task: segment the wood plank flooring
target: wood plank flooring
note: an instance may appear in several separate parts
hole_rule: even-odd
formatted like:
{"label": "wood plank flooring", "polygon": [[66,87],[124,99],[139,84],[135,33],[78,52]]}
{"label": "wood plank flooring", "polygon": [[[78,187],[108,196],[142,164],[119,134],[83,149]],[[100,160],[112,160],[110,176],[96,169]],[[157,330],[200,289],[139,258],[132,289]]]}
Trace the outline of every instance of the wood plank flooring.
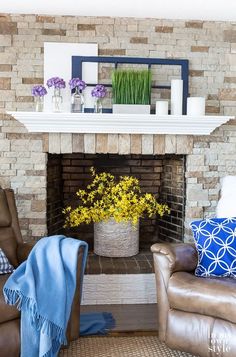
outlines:
{"label": "wood plank flooring", "polygon": [[157,304],[131,304],[127,305],[81,305],[81,312],[111,312],[116,321],[116,327],[111,331],[110,335],[122,334],[124,335],[129,334],[133,334],[138,335],[139,333],[143,335],[146,334],[157,334],[158,327],[157,324]]}

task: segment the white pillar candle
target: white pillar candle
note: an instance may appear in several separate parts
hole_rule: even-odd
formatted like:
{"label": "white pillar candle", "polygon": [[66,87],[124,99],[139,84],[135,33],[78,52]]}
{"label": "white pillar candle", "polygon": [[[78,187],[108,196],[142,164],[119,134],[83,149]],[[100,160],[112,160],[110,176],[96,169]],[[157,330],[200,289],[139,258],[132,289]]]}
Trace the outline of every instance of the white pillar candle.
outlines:
{"label": "white pillar candle", "polygon": [[188,97],[187,100],[187,115],[192,116],[204,116],[205,114],[205,98],[203,97]]}
{"label": "white pillar candle", "polygon": [[168,102],[167,100],[165,101],[156,101],[156,112],[155,110],[156,115],[168,115]]}
{"label": "white pillar candle", "polygon": [[182,115],[183,101],[183,80],[179,79],[172,79],[171,82],[171,114],[174,115]]}

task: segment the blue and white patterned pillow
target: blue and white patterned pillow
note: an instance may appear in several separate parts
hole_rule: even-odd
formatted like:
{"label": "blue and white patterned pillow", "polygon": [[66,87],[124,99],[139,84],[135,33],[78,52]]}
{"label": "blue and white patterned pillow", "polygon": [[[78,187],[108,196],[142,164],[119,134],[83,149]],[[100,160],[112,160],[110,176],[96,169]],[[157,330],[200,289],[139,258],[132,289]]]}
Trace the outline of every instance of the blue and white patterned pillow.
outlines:
{"label": "blue and white patterned pillow", "polygon": [[0,274],[5,274],[12,273],[14,271],[14,267],[11,265],[6,256],[1,248],[0,249]]}
{"label": "blue and white patterned pillow", "polygon": [[195,276],[207,277],[211,276],[230,277],[236,278],[236,218],[214,218],[210,219],[202,220],[192,222],[190,225],[192,229],[198,254],[198,265],[195,271]]}

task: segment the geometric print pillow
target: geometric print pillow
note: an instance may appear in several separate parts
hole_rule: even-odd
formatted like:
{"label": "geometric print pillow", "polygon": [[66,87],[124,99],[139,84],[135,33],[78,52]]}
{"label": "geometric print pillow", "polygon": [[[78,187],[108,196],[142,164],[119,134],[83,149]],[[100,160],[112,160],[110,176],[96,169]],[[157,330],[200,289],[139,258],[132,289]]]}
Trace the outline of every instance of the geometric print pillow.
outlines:
{"label": "geometric print pillow", "polygon": [[4,253],[2,249],[0,247],[0,274],[5,274],[12,273],[14,270],[14,268],[10,263]]}
{"label": "geometric print pillow", "polygon": [[236,218],[212,218],[204,220],[195,221],[190,224],[193,232],[195,243],[198,253],[198,264],[195,273],[196,276],[205,277],[215,276],[220,277],[231,277],[236,278]]}

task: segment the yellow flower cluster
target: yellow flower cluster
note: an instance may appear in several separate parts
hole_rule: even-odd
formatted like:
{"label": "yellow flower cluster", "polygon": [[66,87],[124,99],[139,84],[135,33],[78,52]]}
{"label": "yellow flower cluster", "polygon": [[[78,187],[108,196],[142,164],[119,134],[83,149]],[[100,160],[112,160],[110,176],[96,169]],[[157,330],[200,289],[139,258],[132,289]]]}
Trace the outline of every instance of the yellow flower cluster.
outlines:
{"label": "yellow flower cluster", "polygon": [[73,209],[69,206],[62,211],[66,216],[65,226],[76,227],[83,223],[88,224],[92,222],[97,222],[114,218],[116,222],[126,222],[131,220],[135,225],[138,222],[139,218],[145,216],[152,217],[156,214],[162,216],[166,212],[170,213],[167,205],[158,203],[153,195],[149,193],[142,194],[141,191],[138,179],[131,176],[120,176],[118,182],[112,174],[104,172],[99,174],[95,172],[94,168],[91,169],[93,180],[91,184],[87,186],[87,190],[83,190],[81,189],[76,193],[79,199],[79,204],[77,208]]}

